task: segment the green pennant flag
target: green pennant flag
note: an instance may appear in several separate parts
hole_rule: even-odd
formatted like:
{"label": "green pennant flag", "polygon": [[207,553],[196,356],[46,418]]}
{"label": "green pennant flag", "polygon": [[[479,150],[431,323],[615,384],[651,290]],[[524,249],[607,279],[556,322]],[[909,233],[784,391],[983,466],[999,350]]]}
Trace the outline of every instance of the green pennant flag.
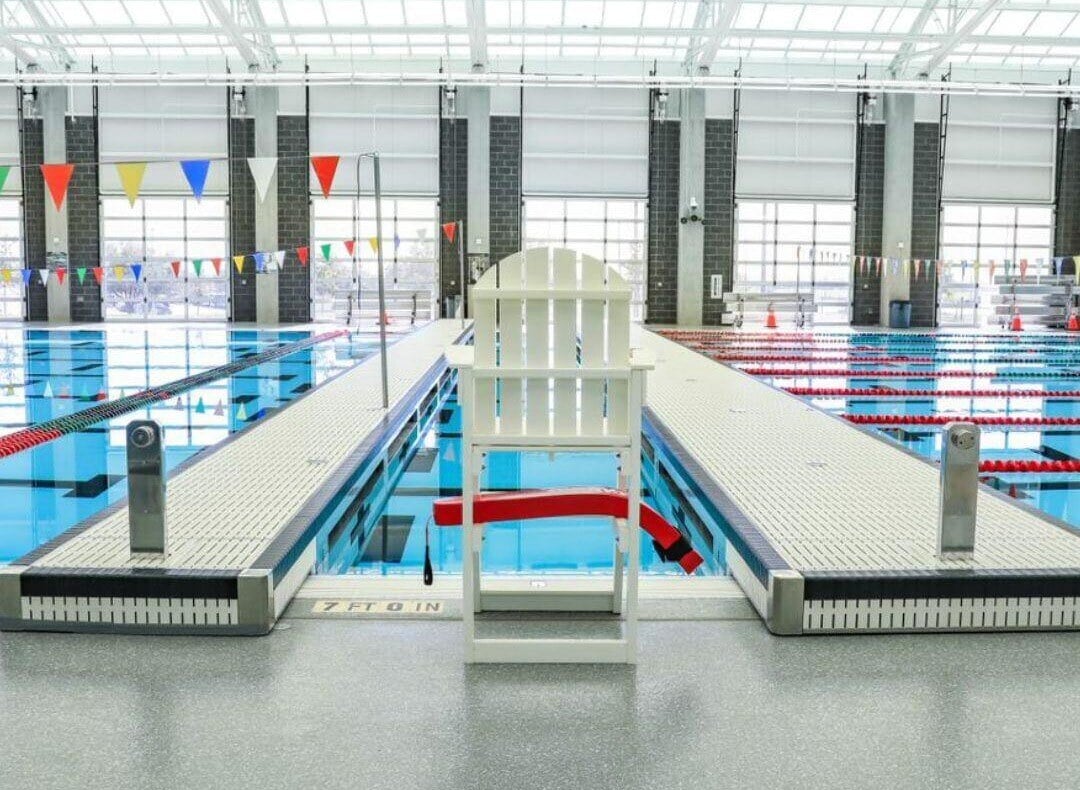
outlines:
{"label": "green pennant flag", "polygon": [[200,277],[203,263],[203,259],[193,259],[192,263],[195,274],[196,277]]}
{"label": "green pennant flag", "polygon": [[0,165],[0,192],[6,183],[8,177],[12,166],[10,165]]}
{"label": "green pennant flag", "polygon": [[76,270],[76,274],[80,285],[83,285],[87,271],[86,267],[77,267]]}
{"label": "green pennant flag", "polygon": [[331,255],[332,244],[327,243],[320,246],[325,261],[330,261]]}

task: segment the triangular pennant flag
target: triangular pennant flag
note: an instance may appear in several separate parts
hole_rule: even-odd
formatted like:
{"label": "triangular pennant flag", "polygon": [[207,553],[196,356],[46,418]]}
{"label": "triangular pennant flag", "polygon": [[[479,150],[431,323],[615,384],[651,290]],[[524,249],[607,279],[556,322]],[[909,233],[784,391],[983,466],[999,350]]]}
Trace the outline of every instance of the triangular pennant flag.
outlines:
{"label": "triangular pennant flag", "polygon": [[185,177],[196,199],[201,201],[207,179],[210,165],[210,161],[206,159],[198,160],[181,160],[179,163]]}
{"label": "triangular pennant flag", "polygon": [[252,157],[247,159],[250,171],[256,187],[256,191],[259,198],[260,202],[265,201],[271,180],[275,172],[278,160],[276,157]]}
{"label": "triangular pennant flag", "polygon": [[1019,265],[1020,274],[1021,280],[1025,280],[1028,267],[1028,259],[1021,259]]}
{"label": "triangular pennant flag", "polygon": [[989,263],[989,278],[991,287],[994,283],[994,279],[996,264],[994,260],[990,260]]}
{"label": "triangular pennant flag", "polygon": [[46,398],[52,398],[54,394],[50,383],[46,382],[42,395]]}
{"label": "triangular pennant flag", "polygon": [[370,245],[373,252],[377,252],[379,248],[379,239],[373,236],[368,239]]}
{"label": "triangular pennant flag", "polygon": [[101,285],[104,279],[104,267],[93,267],[91,270],[94,277],[98,285]]}
{"label": "triangular pennant flag", "polygon": [[346,239],[344,243],[348,255],[351,257],[355,254],[355,239]]}
{"label": "triangular pennant flag", "polygon": [[1080,256],[1073,256],[1074,266],[1074,272],[1076,279],[1077,284],[1080,285]]}
{"label": "triangular pennant flag", "polygon": [[921,274],[923,261],[917,258],[914,263],[914,268],[915,278],[918,279]]}
{"label": "triangular pennant flag", "polygon": [[245,421],[247,418],[247,414],[244,403],[240,403],[238,407],[236,414],[236,419],[239,421]]}
{"label": "triangular pennant flag", "polygon": [[457,228],[457,222],[448,222],[441,225],[442,231],[449,243],[453,244],[456,236]]}
{"label": "triangular pennant flag", "polygon": [[42,285],[47,285],[49,275],[49,271],[46,267],[38,270],[39,275]]}
{"label": "triangular pennant flag", "polygon": [[279,250],[274,253],[274,257],[276,262],[277,268],[280,272],[284,267],[286,254],[286,250]]}
{"label": "triangular pennant flag", "polygon": [[200,414],[204,414],[206,410],[204,400],[202,397],[199,397],[195,409],[195,413]]}
{"label": "triangular pennant flag", "polygon": [[220,398],[215,407],[214,412],[214,416],[224,416],[224,408]]}
{"label": "triangular pennant flag", "polygon": [[2,191],[8,177],[11,169],[11,165],[0,165],[0,191]]}
{"label": "triangular pennant flag", "polygon": [[12,278],[12,269],[2,269],[2,276],[5,282],[6,283],[10,283]]}
{"label": "triangular pennant flag", "polygon": [[394,240],[394,247],[395,251],[400,247],[401,241],[400,237],[399,235],[395,233]]}
{"label": "triangular pennant flag", "polygon": [[29,286],[30,281],[33,271],[34,270],[28,269],[24,269],[22,272],[22,277],[24,286]]}
{"label": "triangular pennant flag", "polygon": [[172,270],[175,278],[179,278],[180,273],[181,263],[179,260],[174,260],[169,264]]}
{"label": "triangular pennant flag", "polygon": [[124,192],[133,207],[138,198],[142,182],[147,166],[147,162],[128,162],[115,164]]}
{"label": "triangular pennant flag", "polygon": [[331,255],[332,246],[329,242],[324,244],[322,244],[320,248],[322,252],[325,261],[330,261]]}
{"label": "triangular pennant flag", "polygon": [[297,247],[296,251],[298,258],[303,266],[307,266],[309,259],[309,249],[307,246]]}
{"label": "triangular pennant flag", "polygon": [[222,258],[212,258],[212,264],[215,270],[216,275],[219,276],[221,275]]}
{"label": "triangular pennant flag", "polygon": [[324,197],[328,198],[330,193],[338,165],[340,156],[311,156],[311,164],[314,169]]}
{"label": "triangular pennant flag", "polygon": [[181,397],[178,396],[174,406],[175,410],[180,411],[184,410],[184,405]]}
{"label": "triangular pennant flag", "polygon": [[80,285],[84,283],[87,270],[85,267],[77,267],[75,271]]}
{"label": "triangular pennant flag", "polygon": [[1064,258],[1060,257],[1054,257],[1054,273],[1056,276],[1060,276],[1062,272]]}
{"label": "triangular pennant flag", "polygon": [[235,266],[238,273],[242,273],[243,269],[245,256],[243,255],[237,255],[233,257],[233,261]]}
{"label": "triangular pennant flag", "polygon": [[39,166],[57,211],[62,207],[74,169],[74,164],[61,163],[63,164],[43,164]]}
{"label": "triangular pennant flag", "polygon": [[255,263],[256,273],[262,273],[266,271],[265,257],[265,253],[261,252],[254,252],[253,256]]}
{"label": "triangular pennant flag", "polygon": [[136,282],[139,282],[143,268],[142,264],[131,264],[130,268]]}
{"label": "triangular pennant flag", "polygon": [[61,268],[56,269],[56,276],[58,281],[60,285],[63,285],[67,274],[66,268]]}
{"label": "triangular pennant flag", "polygon": [[192,265],[196,278],[201,277],[201,273],[202,267],[204,262],[203,259],[195,259],[192,261]]}

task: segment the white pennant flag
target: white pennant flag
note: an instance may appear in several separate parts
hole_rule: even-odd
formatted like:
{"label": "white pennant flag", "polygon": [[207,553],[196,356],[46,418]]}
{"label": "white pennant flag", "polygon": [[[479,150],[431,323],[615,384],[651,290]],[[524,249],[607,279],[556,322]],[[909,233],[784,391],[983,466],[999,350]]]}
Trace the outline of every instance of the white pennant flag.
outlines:
{"label": "white pennant flag", "polygon": [[286,252],[285,250],[279,250],[274,253],[274,257],[276,261],[276,266],[278,271],[281,271],[284,267]]}
{"label": "white pennant flag", "polygon": [[42,285],[46,285],[49,277],[49,271],[46,267],[38,270]]}
{"label": "white pennant flag", "polygon": [[255,183],[260,202],[265,201],[270,183],[275,172],[278,160],[277,157],[252,157],[247,159],[252,176]]}

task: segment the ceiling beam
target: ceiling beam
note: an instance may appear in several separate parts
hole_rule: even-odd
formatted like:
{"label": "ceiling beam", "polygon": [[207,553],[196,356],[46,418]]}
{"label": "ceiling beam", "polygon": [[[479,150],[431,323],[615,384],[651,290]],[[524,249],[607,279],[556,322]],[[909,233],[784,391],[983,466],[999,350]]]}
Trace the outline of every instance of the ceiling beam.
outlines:
{"label": "ceiling beam", "polygon": [[75,65],[76,61],[74,57],[62,43],[54,31],[35,0],[23,0],[22,5],[35,24],[40,28],[40,32],[44,37],[53,56],[61,67],[69,69]]}
{"label": "ceiling beam", "polygon": [[487,51],[486,0],[466,0],[466,14],[471,62],[473,67],[486,68],[488,58]]}
{"label": "ceiling beam", "polygon": [[902,74],[913,54],[917,41],[916,37],[922,33],[933,12],[936,8],[939,0],[926,0],[908,31],[909,38],[905,41],[888,66],[888,72],[895,76]]}
{"label": "ceiling beam", "polygon": [[230,40],[233,46],[250,67],[258,67],[260,64],[258,56],[252,43],[245,36],[239,23],[232,13],[230,9],[226,7],[223,0],[203,0],[206,6],[216,18]]}
{"label": "ceiling beam", "polygon": [[[692,25],[694,29],[705,30],[709,26],[713,11],[714,3],[719,3],[721,0],[698,0],[698,5]],[[689,40],[684,60],[684,66],[688,74],[692,72],[694,67],[694,62],[700,49],[701,39],[700,35],[694,34]]]}
{"label": "ceiling beam", "polygon": [[38,64],[39,58],[27,49],[25,43],[18,40],[9,35],[5,32],[0,32],[0,45],[9,51],[20,61],[25,65]]}
{"label": "ceiling beam", "polygon": [[[988,16],[1002,5],[1003,0],[985,0],[982,6],[972,13],[964,23],[929,53],[930,57],[923,68],[923,72],[929,74],[949,56],[959,44],[972,37],[972,33]],[[1020,36],[1016,38],[1016,44],[1024,44],[1028,40],[1024,37]]]}
{"label": "ceiling beam", "polygon": [[259,3],[255,0],[243,0],[242,9],[252,26],[253,33],[268,61],[268,65],[275,67],[280,64],[281,60],[273,44],[272,38],[266,30],[266,23]]}
{"label": "ceiling beam", "polygon": [[741,6],[741,0],[726,0],[720,9],[716,12],[713,26],[710,32],[702,41],[696,65],[699,71],[710,69],[715,61],[722,42],[732,33],[732,24]]}

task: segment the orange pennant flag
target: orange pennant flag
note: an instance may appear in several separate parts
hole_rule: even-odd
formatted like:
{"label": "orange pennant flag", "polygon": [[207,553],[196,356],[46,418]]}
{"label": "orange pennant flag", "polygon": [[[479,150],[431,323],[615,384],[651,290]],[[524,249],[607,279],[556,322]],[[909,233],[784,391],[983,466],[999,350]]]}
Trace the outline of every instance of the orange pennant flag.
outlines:
{"label": "orange pennant flag", "polygon": [[442,224],[441,228],[449,243],[453,244],[455,239],[457,228],[457,222],[448,222]]}
{"label": "orange pennant flag", "polygon": [[317,177],[324,196],[328,198],[330,193],[340,158],[339,156],[311,156],[311,163]]}
{"label": "orange pennant flag", "polygon": [[179,260],[175,260],[170,263],[175,278],[179,278],[180,274],[181,263]]}
{"label": "orange pennant flag", "polygon": [[222,258],[213,258],[212,263],[216,275],[219,276],[221,275]]}
{"label": "orange pennant flag", "polygon": [[343,241],[346,248],[348,254],[351,258],[354,254],[355,248],[355,239],[348,239]]}
{"label": "orange pennant flag", "polygon": [[63,163],[61,164],[41,164],[40,169],[44,178],[57,211],[62,207],[75,165]]}

